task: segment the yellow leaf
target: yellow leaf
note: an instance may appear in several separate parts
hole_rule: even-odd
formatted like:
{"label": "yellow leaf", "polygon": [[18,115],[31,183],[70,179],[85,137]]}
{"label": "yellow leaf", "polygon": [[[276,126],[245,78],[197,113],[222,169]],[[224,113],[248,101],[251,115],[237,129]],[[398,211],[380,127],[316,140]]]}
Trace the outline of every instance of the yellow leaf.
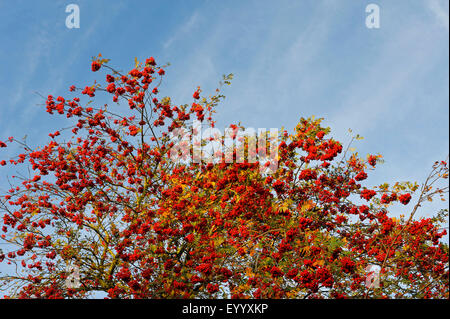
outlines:
{"label": "yellow leaf", "polygon": [[211,235],[214,231],[215,231],[216,227],[217,226],[213,225],[209,232],[210,237]]}
{"label": "yellow leaf", "polygon": [[217,247],[221,245],[225,240],[225,239],[221,237],[214,240],[214,242],[215,246]]}
{"label": "yellow leaf", "polygon": [[318,260],[313,263],[314,266],[322,266],[326,263],[325,262],[322,258],[322,260]]}
{"label": "yellow leaf", "polygon": [[301,210],[303,211],[307,211],[314,207],[315,207],[315,203],[314,202],[310,200],[311,201],[308,201],[302,205]]}

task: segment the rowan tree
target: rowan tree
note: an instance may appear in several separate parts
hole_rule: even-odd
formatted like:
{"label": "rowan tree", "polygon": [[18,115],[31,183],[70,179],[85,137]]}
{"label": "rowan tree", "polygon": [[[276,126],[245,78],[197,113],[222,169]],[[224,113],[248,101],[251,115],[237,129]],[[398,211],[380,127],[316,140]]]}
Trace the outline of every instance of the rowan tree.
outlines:
{"label": "rowan tree", "polygon": [[[196,88],[189,104],[175,105],[158,91],[167,66],[159,66],[152,57],[141,63],[137,61],[129,72],[122,72],[111,67],[108,60],[99,55],[92,60],[92,71],[106,74],[91,86],[70,88],[70,97],[47,97],[45,105],[47,113],[65,117],[73,124],[70,128],[51,133],[48,143],[37,148],[12,137],[0,142],[1,149],[14,142],[24,149],[21,155],[0,161],[1,166],[20,166],[28,168],[29,176],[15,177],[12,186],[0,199],[0,213],[3,221],[0,258],[4,270],[0,277],[0,286],[5,298],[84,298],[94,291],[103,291],[113,298],[448,298],[449,286],[448,245],[442,241],[447,214],[445,209],[428,218],[418,217],[417,212],[423,203],[448,192],[448,186],[437,187],[439,181],[448,177],[447,161],[437,161],[422,186],[407,182],[369,187],[363,183],[381,161],[381,155],[360,156],[329,136],[330,129],[322,126],[322,119],[301,118],[292,133],[282,130],[276,138],[267,138],[265,147],[277,146],[276,164],[261,159],[251,161],[249,152],[241,162],[234,148],[232,162],[223,158],[179,161],[170,158],[170,151],[176,146],[171,134],[178,130],[193,131],[193,119],[212,129],[215,125],[213,115],[223,97],[219,88],[212,96],[204,97],[200,88]],[[372,273],[365,271],[372,264],[381,268],[379,286],[366,284]],[[101,106],[96,101],[100,95],[112,98],[112,103]],[[245,137],[235,143],[244,148],[252,142],[252,137]],[[391,206],[401,202],[403,215],[394,215]],[[67,284],[78,269],[80,285]],[[230,84],[231,76],[224,76],[223,84]],[[236,131],[243,127],[231,123],[230,128]],[[415,204],[409,203],[415,192],[418,198]],[[258,143],[257,154],[263,151]]]}

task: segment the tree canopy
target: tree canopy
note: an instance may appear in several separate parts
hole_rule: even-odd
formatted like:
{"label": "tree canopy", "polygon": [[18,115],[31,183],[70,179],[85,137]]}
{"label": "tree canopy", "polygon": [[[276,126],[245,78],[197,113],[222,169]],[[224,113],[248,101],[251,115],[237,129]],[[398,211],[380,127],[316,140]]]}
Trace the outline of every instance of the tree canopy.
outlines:
{"label": "tree canopy", "polygon": [[[51,132],[49,142],[39,147],[32,147],[13,137],[0,141],[1,149],[17,142],[23,149],[23,153],[9,159],[0,159],[2,166],[26,166],[30,174],[13,179],[19,181],[0,197],[0,215],[2,222],[0,260],[7,272],[0,273],[0,288],[6,298],[84,298],[94,291],[103,291],[113,298],[449,298],[448,245],[440,240],[445,234],[446,210],[439,211],[429,218],[417,217],[422,203],[449,192],[447,187],[437,187],[437,182],[448,177],[447,161],[436,161],[423,185],[407,182],[369,187],[363,183],[382,161],[381,155],[360,156],[330,136],[330,129],[322,126],[322,119],[301,118],[292,133],[282,130],[275,136],[267,135],[254,151],[260,155],[275,145],[277,155],[269,159],[246,152],[238,161],[239,148],[245,149],[255,141],[255,137],[232,134],[235,144],[231,149],[231,158],[225,159],[224,151],[193,161],[193,148],[188,148],[187,159],[175,160],[169,155],[177,143],[173,134],[179,131],[192,132],[194,120],[209,128],[215,128],[214,114],[224,97],[220,88],[210,97],[203,96],[200,87],[194,90],[191,103],[174,106],[170,98],[161,96],[159,90],[166,66],[159,66],[152,56],[142,63],[136,60],[130,72],[122,72],[110,66],[109,61],[100,55],[92,60],[91,71],[107,74],[89,87],[70,87],[70,97],[47,97],[45,105],[48,113],[68,118],[74,124],[68,129]],[[394,215],[391,208],[394,203],[404,204],[404,216]],[[99,94],[112,98],[112,104],[98,105]],[[230,124],[233,133],[243,130],[242,125]],[[232,78],[225,75],[221,85],[229,85]],[[210,139],[202,139],[197,146],[206,147]],[[417,203],[409,203],[415,192]]]}

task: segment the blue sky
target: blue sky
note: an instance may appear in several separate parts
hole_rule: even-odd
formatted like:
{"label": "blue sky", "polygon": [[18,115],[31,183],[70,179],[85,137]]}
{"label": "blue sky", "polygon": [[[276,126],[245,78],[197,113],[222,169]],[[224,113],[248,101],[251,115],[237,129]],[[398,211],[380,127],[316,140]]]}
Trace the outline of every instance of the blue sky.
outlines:
{"label": "blue sky", "polygon": [[[218,128],[240,121],[246,126],[257,128],[286,128],[292,131],[300,117],[325,117],[324,124],[331,127],[333,136],[344,143],[349,142],[348,128],[365,137],[355,145],[360,154],[381,153],[386,160],[368,180],[372,184],[408,180],[422,182],[434,161],[445,159],[449,151],[449,5],[447,0],[340,0],[220,1],[216,0],[166,1],[53,1],[12,1],[0,0],[0,140],[27,135],[29,144],[36,146],[48,141],[48,133],[66,125],[63,118],[48,116],[39,94],[67,95],[69,85],[89,86],[98,75],[90,72],[91,57],[101,53],[120,69],[130,69],[135,57],[141,60],[153,55],[160,63],[170,62],[162,92],[162,96],[171,96],[175,103],[189,103],[194,89],[200,84],[206,93],[212,93],[223,74],[234,73],[233,84],[225,89],[226,100],[218,109]],[[380,29],[368,29],[365,25],[365,8],[370,2],[380,5]],[[80,6],[80,29],[68,29],[65,25],[66,15],[65,8],[70,2]],[[0,168],[0,189],[8,188],[5,175],[13,173]],[[420,213],[427,216],[441,206],[430,204]],[[9,148],[0,154],[2,158],[15,153],[17,149]]]}
{"label": "blue sky", "polygon": [[[120,69],[132,67],[135,56],[141,60],[153,55],[159,62],[171,62],[161,94],[171,96],[175,103],[190,103],[193,89],[200,84],[206,93],[212,93],[223,74],[235,73],[235,81],[223,91],[227,97],[218,110],[218,127],[223,128],[230,123],[240,121],[246,126],[257,128],[293,128],[300,117],[325,117],[324,125],[332,127],[332,136],[344,143],[350,141],[349,128],[366,138],[355,145],[360,154],[381,153],[386,161],[368,181],[374,184],[399,180],[423,181],[434,161],[444,159],[449,152],[449,89],[449,36],[448,1],[444,0],[343,0],[219,1],[215,0],[179,1],[0,1],[0,29],[2,36],[0,47],[0,141],[12,136],[21,137],[28,134],[28,143],[36,146],[48,140],[48,133],[66,125],[63,119],[46,115],[40,95],[65,95],[70,85],[84,86],[92,83],[98,75],[90,72],[91,57],[101,53]],[[380,6],[380,29],[368,29],[365,25],[365,8],[370,2]],[[70,2],[80,6],[80,29],[68,29],[65,25],[66,15],[65,8]],[[4,189],[5,177],[1,170],[0,184]]]}

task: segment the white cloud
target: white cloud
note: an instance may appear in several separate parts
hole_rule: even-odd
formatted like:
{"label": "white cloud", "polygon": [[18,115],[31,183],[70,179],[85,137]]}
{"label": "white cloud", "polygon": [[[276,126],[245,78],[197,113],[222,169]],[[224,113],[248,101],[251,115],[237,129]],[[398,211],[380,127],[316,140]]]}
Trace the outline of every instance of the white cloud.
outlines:
{"label": "white cloud", "polygon": [[25,87],[28,87],[42,59],[49,54],[51,47],[52,43],[49,39],[49,35],[46,31],[41,24],[38,30],[39,30],[37,35],[28,45],[25,52],[28,52],[25,57],[19,73],[27,76],[20,76],[20,82],[17,83],[14,89],[14,94],[11,98],[9,103],[11,108],[13,108],[20,102],[23,97]]}
{"label": "white cloud", "polygon": [[392,121],[391,115],[401,108],[408,112],[408,96],[401,96],[406,92],[410,92],[414,82],[429,71],[436,64],[437,46],[437,39],[429,36],[429,31],[424,24],[416,24],[408,28],[404,28],[397,32],[390,35],[389,40],[380,43],[379,57],[366,66],[364,71],[348,85],[343,98],[338,104],[334,116],[329,120],[336,125],[334,132],[343,136],[348,128],[358,133],[364,134],[378,127],[382,123]]}
{"label": "white cloud", "polygon": [[173,43],[175,41],[187,33],[191,31],[198,21],[199,16],[198,12],[194,12],[186,22],[176,31],[174,35],[169,38],[163,45],[164,49],[166,49],[170,47]]}
{"label": "white cloud", "polygon": [[[68,47],[62,45],[66,29],[62,28],[54,30],[45,22],[36,26],[36,36],[26,45],[23,63],[19,68],[18,73],[27,76],[21,76],[19,81],[15,84],[12,90],[14,92],[9,101],[9,105],[11,109],[16,107],[21,104],[20,112],[16,116],[18,117],[17,121],[22,123],[23,127],[29,127],[37,112],[42,111],[37,105],[45,103],[40,95],[46,96],[60,91],[65,80],[68,79],[61,75],[68,73],[74,63],[86,48],[92,35],[97,31],[101,23],[112,23],[117,15],[126,4],[122,2],[113,7],[114,9],[102,14],[87,27],[82,25],[80,29],[74,29],[74,32],[82,32],[81,36]],[[45,78],[37,77],[37,73],[39,66],[46,66],[54,51],[58,51],[63,50],[67,53],[66,58],[61,61],[55,61],[47,71]],[[16,121],[12,121],[2,127],[7,136],[16,126]],[[36,85],[42,88],[36,94]]]}
{"label": "white cloud", "polygon": [[[233,110],[237,120],[250,121],[246,123],[260,127],[278,126],[293,116],[297,118],[303,113],[309,113],[311,110],[299,110],[298,97],[317,94],[324,88],[320,86],[322,74],[317,73],[313,66],[318,57],[328,45],[333,24],[339,19],[337,13],[338,3],[333,1],[324,1],[305,14],[306,7],[301,4],[294,8],[283,8],[269,16],[270,20],[261,22],[269,25],[264,41],[258,42],[258,49],[252,58],[247,72],[238,73],[232,94],[227,102]],[[295,13],[298,13],[298,22],[292,27],[288,21],[295,18]],[[300,20],[307,16],[307,20]],[[246,39],[249,43],[253,39]],[[306,104],[303,108],[310,108]],[[259,27],[264,30],[264,25]],[[257,119],[258,123],[253,122]]]}
{"label": "white cloud", "polygon": [[443,26],[447,31],[448,33],[449,29],[449,21],[448,4],[449,4],[448,0],[442,0],[444,1],[436,0],[429,0],[428,3],[428,8],[435,16],[439,24]]}

